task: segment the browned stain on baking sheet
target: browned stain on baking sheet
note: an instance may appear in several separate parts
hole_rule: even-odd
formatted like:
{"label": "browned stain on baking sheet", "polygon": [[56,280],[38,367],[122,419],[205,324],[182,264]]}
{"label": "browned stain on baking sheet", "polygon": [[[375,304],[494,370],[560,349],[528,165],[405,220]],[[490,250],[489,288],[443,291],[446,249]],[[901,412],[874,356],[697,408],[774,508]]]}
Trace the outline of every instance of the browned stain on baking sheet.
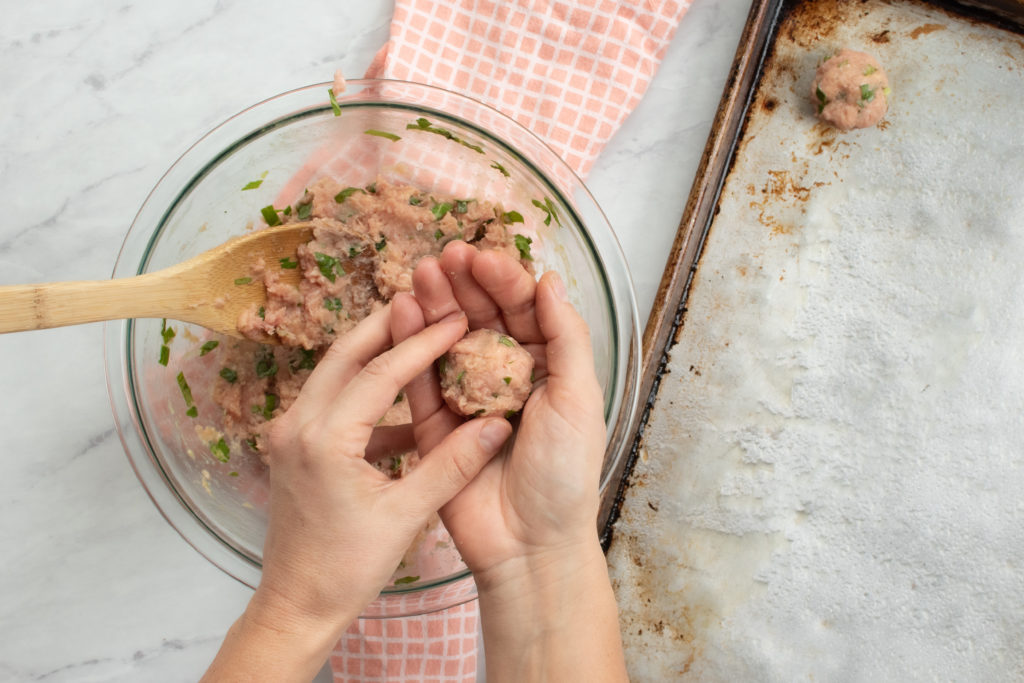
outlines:
{"label": "browned stain on baking sheet", "polygon": [[945,26],[941,24],[927,23],[913,29],[909,34],[910,39],[916,39],[922,35],[926,35],[936,31],[945,30]]}

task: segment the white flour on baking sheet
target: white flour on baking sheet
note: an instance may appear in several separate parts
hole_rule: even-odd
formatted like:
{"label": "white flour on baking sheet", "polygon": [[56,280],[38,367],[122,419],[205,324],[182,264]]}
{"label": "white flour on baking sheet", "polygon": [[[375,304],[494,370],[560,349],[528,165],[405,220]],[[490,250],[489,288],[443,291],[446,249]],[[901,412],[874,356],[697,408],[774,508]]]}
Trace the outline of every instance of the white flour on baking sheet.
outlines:
{"label": "white flour on baking sheet", "polygon": [[[817,40],[782,30],[719,206],[687,304],[688,312],[660,390],[609,555],[633,681],[791,681],[1024,680],[1024,38],[913,3],[847,2],[851,17]],[[816,122],[808,89],[817,62],[841,46],[871,52],[888,68],[893,100],[882,127],[839,134]]]}

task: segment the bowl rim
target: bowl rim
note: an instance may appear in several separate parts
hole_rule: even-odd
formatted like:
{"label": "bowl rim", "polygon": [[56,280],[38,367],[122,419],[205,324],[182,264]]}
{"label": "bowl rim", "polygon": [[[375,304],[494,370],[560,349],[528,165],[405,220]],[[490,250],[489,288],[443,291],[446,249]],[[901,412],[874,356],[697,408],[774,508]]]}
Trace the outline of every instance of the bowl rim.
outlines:
{"label": "bowl rim", "polygon": [[[579,232],[599,267],[607,294],[612,333],[616,335],[613,348],[627,352],[612,353],[615,366],[608,379],[616,388],[607,400],[605,410],[609,428],[600,492],[605,495],[618,462],[628,446],[623,435],[613,435],[612,423],[630,425],[637,411],[640,379],[640,326],[634,287],[621,245],[605,215],[582,180],[542,139],[515,120],[480,100],[431,85],[388,79],[354,79],[347,82],[346,94],[358,89],[386,87],[425,89],[485,111],[559,161],[574,185],[573,200],[579,191],[608,229],[596,234],[586,228]],[[173,478],[161,464],[145,430],[140,406],[136,402],[133,344],[135,321],[130,319],[104,323],[104,361],[107,390],[119,438],[131,466],[144,489],[166,522],[192,547],[215,566],[243,584],[255,589],[261,574],[261,564],[227,541],[177,492]],[[134,274],[144,273],[155,244],[174,209],[218,162],[253,138],[296,119],[331,111],[332,104],[321,95],[321,103],[290,108],[287,114],[253,128],[246,124],[244,135],[230,134],[230,144],[217,143],[217,136],[273,104],[329,88],[331,83],[323,82],[291,89],[256,102],[217,124],[189,146],[159,178],[136,213],[118,253],[112,277],[124,277],[134,264],[123,263],[139,240],[136,227],[148,221],[152,212],[159,216],[145,240]],[[409,616],[451,607],[476,599],[475,585],[467,585],[466,594],[439,607],[418,610],[413,606],[400,607],[401,614],[391,614],[394,602],[438,588],[473,581],[469,569],[411,586],[388,586],[360,618]],[[528,166],[532,173],[560,199],[561,206],[574,213],[575,222],[583,228],[594,221],[584,221],[567,195],[539,165],[497,133],[483,129],[480,125],[422,103],[408,104],[380,102],[373,106],[395,106],[421,112],[426,111],[455,122],[496,142]],[[168,183],[176,185],[171,191],[174,198],[168,205],[154,208],[153,203]],[[367,106],[371,102],[339,99],[341,106]],[[210,159],[206,147],[211,145],[220,150]],[[628,328],[621,329],[623,320],[629,320]],[[608,450],[617,449],[609,462]]]}

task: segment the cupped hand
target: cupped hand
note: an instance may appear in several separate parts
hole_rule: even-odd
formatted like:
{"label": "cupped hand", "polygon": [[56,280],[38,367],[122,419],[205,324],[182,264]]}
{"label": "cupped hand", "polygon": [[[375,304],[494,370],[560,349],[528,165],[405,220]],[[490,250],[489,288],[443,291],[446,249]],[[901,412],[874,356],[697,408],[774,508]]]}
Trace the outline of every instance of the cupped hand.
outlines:
{"label": "cupped hand", "polygon": [[466,317],[456,312],[392,346],[389,307],[370,316],[332,346],[310,376],[292,407],[275,423],[269,438],[270,491],[269,526],[265,544],[263,576],[253,603],[269,607],[275,619],[292,619],[341,628],[378,595],[414,538],[435,511],[462,489],[497,451],[512,429],[503,419],[478,420],[461,425],[424,449],[420,465],[404,478],[394,481],[367,462],[368,443],[384,449],[395,434],[373,429],[405,384],[424,371],[466,331]]}
{"label": "cupped hand", "polygon": [[[596,378],[588,328],[568,300],[563,282],[551,271],[536,281],[515,259],[494,251],[479,252],[469,244],[452,242],[438,259],[423,259],[413,276],[415,298],[404,294],[393,301],[392,334],[397,341],[418,333],[427,325],[463,311],[467,315],[470,329],[491,328],[513,336],[536,357],[538,383],[523,410],[519,430],[511,450],[491,460],[474,480],[441,509],[442,519],[480,585],[507,562],[563,555],[577,548],[596,548],[596,518],[599,502],[599,477],[605,446],[602,391]],[[441,396],[436,371],[431,369],[415,378],[407,387],[417,445],[428,450],[462,426],[465,419],[449,411]]]}

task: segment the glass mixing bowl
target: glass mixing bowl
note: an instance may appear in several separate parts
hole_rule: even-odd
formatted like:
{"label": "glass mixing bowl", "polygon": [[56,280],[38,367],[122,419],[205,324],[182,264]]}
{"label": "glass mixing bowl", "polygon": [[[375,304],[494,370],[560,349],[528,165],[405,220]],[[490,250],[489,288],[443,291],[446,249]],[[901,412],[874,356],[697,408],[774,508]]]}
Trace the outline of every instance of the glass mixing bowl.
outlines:
{"label": "glass mixing bowl", "polygon": [[[326,83],[290,91],[260,103],[232,117],[199,140],[168,170],[143,204],[124,241],[112,276],[127,277],[169,267],[261,224],[261,208],[273,204],[281,209],[295,201],[309,182],[324,173],[347,185],[362,187],[380,177],[444,196],[484,198],[524,217],[516,231],[531,236],[537,273],[557,269],[566,281],[571,299],[591,328],[598,375],[604,391],[609,437],[601,480],[602,491],[627,447],[625,431],[637,404],[640,343],[638,315],[626,263],[611,227],[586,187],[554,152],[525,128],[480,102],[437,88],[395,81],[349,81],[345,92],[332,104]],[[266,527],[267,478],[259,459],[237,448],[229,452],[209,446],[218,429],[218,410],[211,392],[220,365],[200,355],[200,341],[210,338],[207,330],[175,321],[138,319],[108,323],[105,329],[106,375],[115,421],[130,462],[149,495],[170,524],[207,559],[243,583],[255,587],[260,577],[262,548]],[[384,590],[363,617],[394,617],[444,609],[476,597],[472,578],[442,528],[423,535],[408,556],[397,583]],[[178,379],[186,371],[195,411],[188,411]],[[161,346],[171,351],[161,364]],[[176,334],[164,344],[168,327]]]}

